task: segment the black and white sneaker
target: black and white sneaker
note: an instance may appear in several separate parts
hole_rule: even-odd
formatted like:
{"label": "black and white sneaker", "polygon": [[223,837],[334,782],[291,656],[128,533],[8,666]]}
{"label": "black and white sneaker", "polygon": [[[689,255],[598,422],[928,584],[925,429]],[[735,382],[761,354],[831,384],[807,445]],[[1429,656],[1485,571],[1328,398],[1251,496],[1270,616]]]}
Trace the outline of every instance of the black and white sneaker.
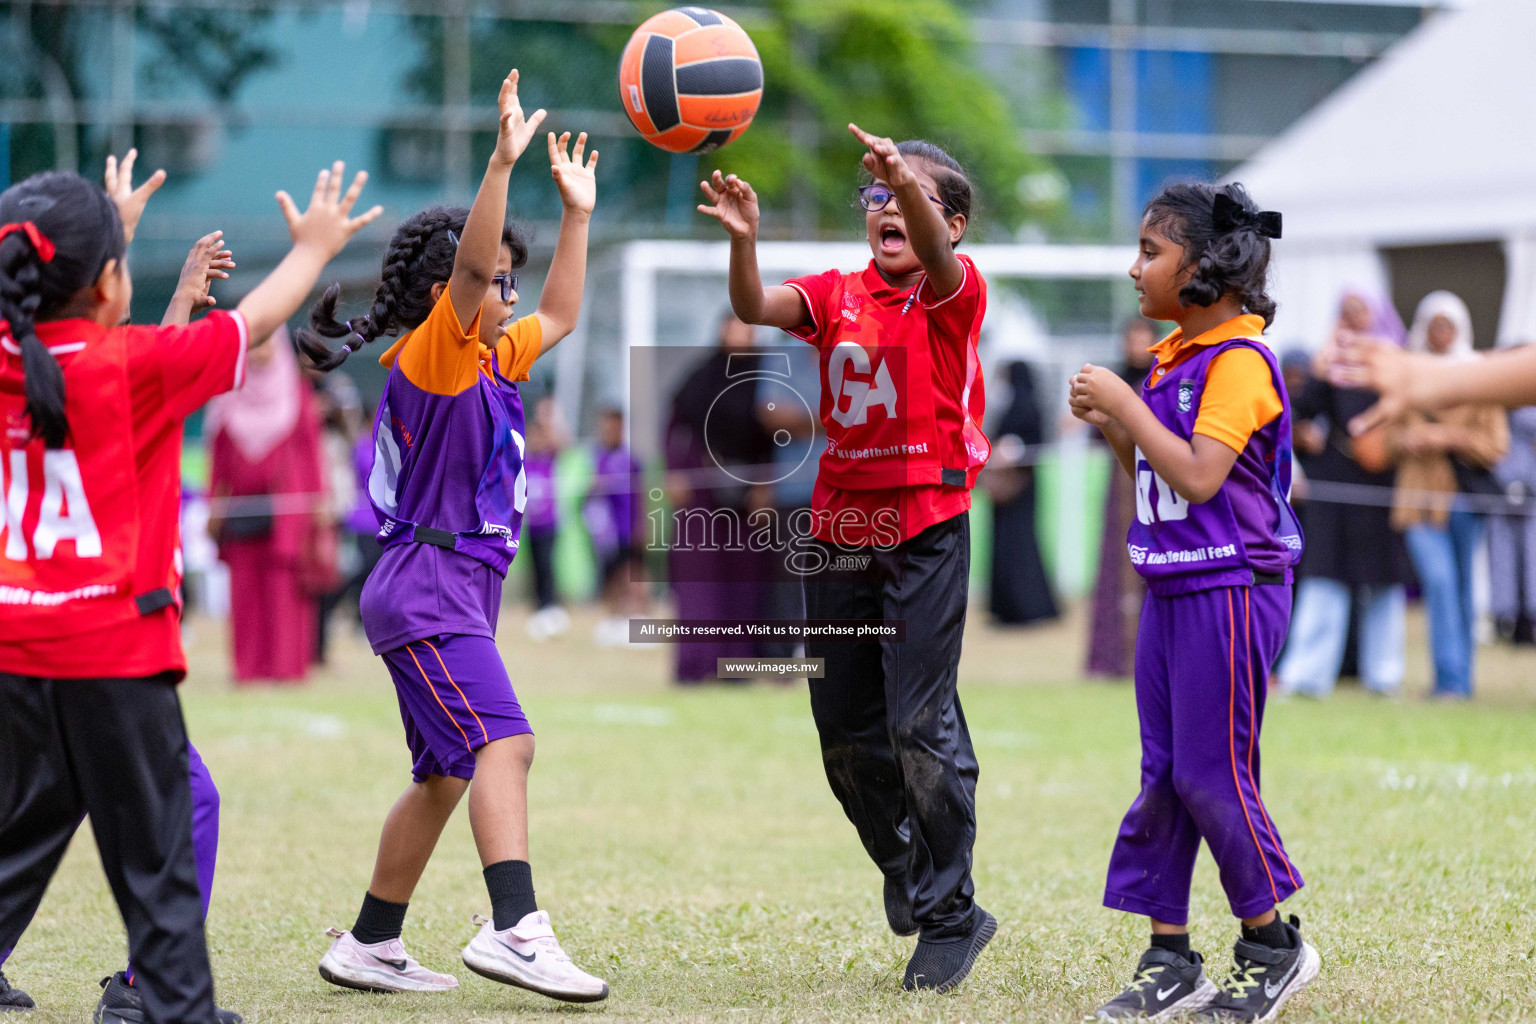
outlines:
{"label": "black and white sneaker", "polygon": [[1241,939],[1234,946],[1234,966],[1230,974],[1217,985],[1221,991],[1215,999],[1199,1012],[1199,1019],[1230,1024],[1237,1022],[1267,1022],[1274,1020],[1287,1000],[1312,982],[1320,971],[1321,959],[1316,949],[1301,938],[1299,919],[1293,914],[1285,926],[1293,944],[1290,949],[1278,949]]}
{"label": "black and white sneaker", "polygon": [[35,1003],[27,993],[10,985],[3,972],[0,970],[0,1012],[31,1010],[35,1008]]}
{"label": "black and white sneaker", "polygon": [[993,916],[979,907],[975,907],[971,931],[965,936],[940,942],[932,942],[920,939],[906,969],[902,985],[904,991],[932,990],[947,992],[959,985],[969,974],[978,955],[996,934],[997,924]]}
{"label": "black and white sneaker", "polygon": [[[118,972],[100,981],[103,992],[93,1015],[94,1024],[142,1024],[147,1020],[139,993],[128,980],[125,972]],[[238,1013],[215,1007],[215,1019],[218,1024],[243,1024],[243,1019]]]}
{"label": "black and white sneaker", "polygon": [[1096,1010],[1095,1020],[1135,1020],[1162,1021],[1200,1009],[1218,995],[1218,986],[1204,974],[1202,954],[1192,951],[1189,958],[1169,950],[1152,946],[1143,954],[1138,963],[1133,980],[1124,992]]}
{"label": "black and white sneaker", "polygon": [[889,927],[897,936],[911,936],[919,931],[913,915],[913,902],[905,879],[889,875],[885,877],[883,896],[884,907]]}

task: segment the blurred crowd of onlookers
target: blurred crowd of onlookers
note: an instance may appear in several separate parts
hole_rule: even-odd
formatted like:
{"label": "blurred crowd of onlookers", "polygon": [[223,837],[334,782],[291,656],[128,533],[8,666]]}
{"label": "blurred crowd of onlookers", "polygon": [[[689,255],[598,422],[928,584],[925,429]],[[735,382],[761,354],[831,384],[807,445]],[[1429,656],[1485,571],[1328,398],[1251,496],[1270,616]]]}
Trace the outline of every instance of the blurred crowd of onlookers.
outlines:
{"label": "blurred crowd of onlookers", "polygon": [[[1331,384],[1330,369],[1341,344],[1353,336],[1371,338],[1450,361],[1477,359],[1467,304],[1448,291],[1425,295],[1407,328],[1387,295],[1351,288],[1342,293],[1335,331],[1319,346],[1281,350],[1280,362],[1291,406],[1295,469],[1292,499],[1305,531],[1305,549],[1298,567],[1290,634],[1270,684],[1286,694],[1325,698],[1342,677],[1356,677],[1368,691],[1390,697],[1400,693],[1406,670],[1406,611],[1411,594],[1421,599],[1426,614],[1435,698],[1468,699],[1474,692],[1476,647],[1485,638],[1530,644],[1536,598],[1536,408],[1507,413],[1491,405],[1463,405],[1429,416],[1414,413],[1362,434],[1351,433],[1350,422],[1374,404],[1373,394]],[[1107,495],[1103,552],[1090,612],[1088,673],[1103,676],[1127,676],[1142,588],[1120,553],[1135,501],[1130,482],[1115,472]],[[1139,386],[1150,362],[1144,351],[1155,325],[1137,319],[1124,328],[1126,378]]]}
{"label": "blurred crowd of onlookers", "polygon": [[[1426,608],[1436,697],[1464,699],[1474,692],[1476,646],[1493,636],[1530,644],[1536,594],[1536,407],[1507,414],[1491,406],[1463,406],[1429,417],[1416,414],[1358,436],[1348,426],[1374,398],[1330,383],[1330,365],[1341,342],[1362,335],[1450,360],[1478,359],[1466,304],[1444,291],[1425,296],[1408,328],[1386,296],[1351,288],[1343,294],[1333,335],[1320,346],[1282,349],[1281,366],[1291,405],[1296,470],[1293,497],[1306,534],[1289,640],[1271,683],[1286,693],[1323,698],[1345,676],[1384,696],[1399,693],[1405,676],[1406,610],[1412,595]],[[346,374],[306,375],[285,338],[253,354],[246,386],[209,404],[203,434],[208,463],[206,495],[189,494],[188,557],[192,582],[220,594],[193,595],[204,608],[229,613],[235,682],[303,680],[312,665],[325,662],[332,632],[356,622],[356,598],[380,551],[367,492],[372,463],[371,412]],[[775,572],[771,553],[685,546],[647,555],[641,501],[647,470],[626,443],[625,413],[618,405],[597,410],[587,444],[576,443],[555,398],[535,392],[528,400],[525,472],[527,501],[519,561],[529,582],[527,635],[540,642],[572,629],[566,602],[577,588],[562,584],[561,538],[596,570],[597,646],[632,647],[628,619],[649,616],[661,598],[680,619],[796,619],[804,616],[798,580]],[[771,510],[786,517],[810,504],[813,471],[765,474],[762,485],[718,471],[721,464],[762,465],[799,457],[784,437],[815,436],[816,424],[751,383],[720,390],[733,355],[763,351],[754,330],[728,316],[665,403],[655,478],[672,509],[708,516]],[[1036,531],[1037,463],[1051,438],[1034,368],[1024,361],[1004,361],[989,384],[988,429],[994,456],[979,480],[991,533],[986,605],[993,624],[1012,626],[1056,619],[1059,611]],[[1129,478],[1113,471],[1105,494],[1098,568],[1088,605],[1086,670],[1090,676],[1128,677],[1143,588],[1123,549],[1136,498]],[[738,639],[674,645],[674,678],[684,683],[715,679],[717,658],[795,654],[793,643]],[[1135,318],[1123,327],[1121,373],[1138,388],[1149,367],[1158,325]],[[815,352],[796,344],[781,350],[812,362]],[[200,538],[201,512],[218,561]]]}

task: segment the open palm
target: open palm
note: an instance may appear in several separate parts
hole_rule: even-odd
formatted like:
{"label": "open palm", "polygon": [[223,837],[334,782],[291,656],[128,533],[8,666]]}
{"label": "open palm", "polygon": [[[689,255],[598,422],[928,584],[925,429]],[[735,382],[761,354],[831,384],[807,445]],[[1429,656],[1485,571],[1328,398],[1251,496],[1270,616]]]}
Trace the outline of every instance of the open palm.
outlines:
{"label": "open palm", "polygon": [[760,220],[760,211],[757,197],[749,184],[735,175],[725,176],[717,169],[710,180],[699,184],[709,203],[697,206],[699,211],[718,220],[730,235],[737,238],[755,236]]}
{"label": "open palm", "polygon": [[573,149],[567,151],[571,136],[568,131],[557,138],[552,131],[547,135],[552,174],[566,208],[588,213],[594,209],[596,197],[595,170],[599,153],[594,149],[583,164],[583,155],[588,136],[584,131],[576,138]]}
{"label": "open palm", "polygon": [[541,108],[530,117],[525,119],[518,93],[519,72],[514,68],[502,83],[498,97],[499,117],[499,128],[496,151],[496,155],[508,164],[514,163],[523,154],[547,112]]}

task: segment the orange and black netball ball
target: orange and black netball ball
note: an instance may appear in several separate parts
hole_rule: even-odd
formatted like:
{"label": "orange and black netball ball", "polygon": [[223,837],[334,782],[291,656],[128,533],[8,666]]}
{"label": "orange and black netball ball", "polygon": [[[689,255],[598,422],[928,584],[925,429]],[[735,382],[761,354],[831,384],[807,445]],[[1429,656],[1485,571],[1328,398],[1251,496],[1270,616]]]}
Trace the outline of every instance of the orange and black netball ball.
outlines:
{"label": "orange and black netball ball", "polygon": [[652,144],[672,153],[707,153],[728,143],[744,132],[756,114],[763,92],[763,68],[752,40],[734,20],[702,7],[682,7],[657,14],[638,27],[624,49],[619,68],[619,91],[625,112],[639,133]]}

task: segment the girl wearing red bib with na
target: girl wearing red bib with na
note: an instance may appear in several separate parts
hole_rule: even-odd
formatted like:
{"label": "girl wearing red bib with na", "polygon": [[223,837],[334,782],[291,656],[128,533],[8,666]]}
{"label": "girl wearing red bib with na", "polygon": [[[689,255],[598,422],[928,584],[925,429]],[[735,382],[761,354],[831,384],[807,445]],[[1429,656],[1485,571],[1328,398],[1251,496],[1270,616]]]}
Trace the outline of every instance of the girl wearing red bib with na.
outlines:
{"label": "girl wearing red bib with na", "polygon": [[867,150],[859,196],[873,259],[860,273],[831,271],[764,288],[755,251],[760,209],[750,184],[719,172],[701,186],[710,203],[698,209],[720,221],[731,238],[730,293],[735,314],[747,323],[775,326],[819,347],[821,367],[820,418],[828,436],[813,496],[814,548],[803,562],[806,618],[903,622],[904,640],[850,643],[807,641],[806,656],[824,659],[824,678],[811,680],[811,702],[829,782],[884,877],[887,921],[896,934],[920,936],[903,981],[903,988],[949,990],[961,982],[996,929],[996,920],[974,902],[971,873],[977,764],[956,690],[968,590],[970,490],[991,449],[979,426],[985,399],[976,346],[987,299],[985,285],[971,260],[954,252],[967,230],[972,189],[959,163],[932,143],[878,138],[848,126]]}
{"label": "girl wearing red bib with na", "polygon": [[125,253],[151,187],[118,200],[71,171],[38,174],[0,193],[0,466],[5,498],[0,524],[0,869],[0,961],[30,920],[83,814],[89,815],[111,889],[123,913],[141,1009],[148,1024],[207,1024],[215,1018],[199,881],[193,852],[190,756],[176,688],[187,669],[179,638],[178,472],[184,419],[209,398],[240,385],[247,354],[296,311],[327,262],[381,209],[349,217],[366,175],[342,195],[342,164],[320,174],[309,208],[301,213],[286,193],[277,193],[294,243],[286,258],[229,313],[213,312],[195,325],[124,326],[133,290]]}

